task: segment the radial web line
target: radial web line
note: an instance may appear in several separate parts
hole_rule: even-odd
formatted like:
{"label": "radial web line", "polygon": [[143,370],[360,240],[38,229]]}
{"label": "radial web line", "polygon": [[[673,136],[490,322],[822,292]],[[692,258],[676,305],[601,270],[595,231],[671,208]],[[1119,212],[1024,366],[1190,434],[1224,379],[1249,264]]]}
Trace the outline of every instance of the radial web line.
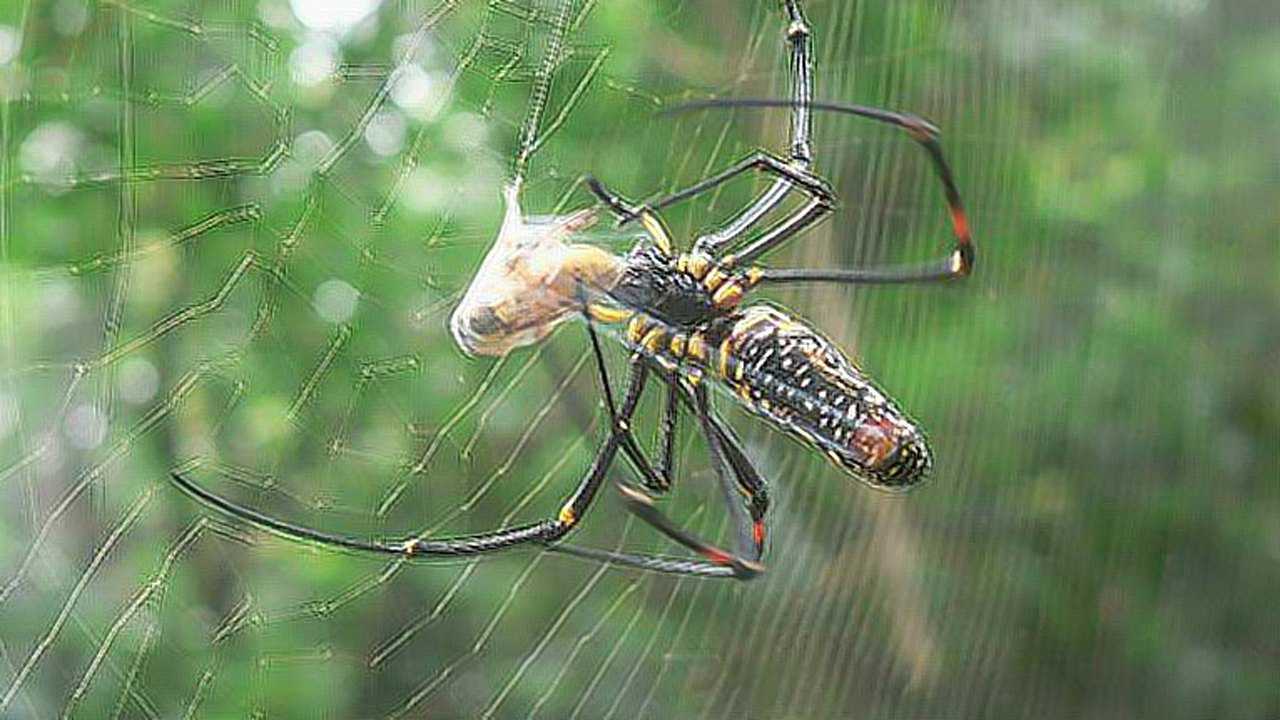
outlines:
{"label": "radial web line", "polygon": [[65,601],[53,623],[35,646],[15,675],[11,684],[0,697],[0,713],[5,712],[27,678],[48,650],[70,616],[77,602],[111,551],[125,534],[132,528],[153,496],[154,488],[144,492],[134,503],[127,513],[115,526],[95,553],[90,563],[83,572]]}

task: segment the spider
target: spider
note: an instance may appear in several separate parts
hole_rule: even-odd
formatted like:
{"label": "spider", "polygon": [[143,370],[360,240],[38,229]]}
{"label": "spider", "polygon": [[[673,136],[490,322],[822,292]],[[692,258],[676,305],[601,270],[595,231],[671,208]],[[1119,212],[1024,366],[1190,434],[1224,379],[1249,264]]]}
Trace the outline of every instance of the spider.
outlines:
{"label": "spider", "polygon": [[[197,501],[286,537],[338,548],[409,558],[476,555],[529,544],[614,564],[673,574],[748,579],[761,573],[769,502],[765,483],[734,431],[717,416],[707,391],[708,381],[721,384],[751,414],[825,455],[840,469],[877,490],[907,491],[928,476],[933,458],[923,432],[840,348],[804,321],[769,303],[742,304],[749,292],[759,285],[804,282],[855,284],[942,281],[968,276],[976,256],[961,200],[934,126],[917,116],[864,106],[813,102],[810,27],[797,0],[784,0],[790,56],[790,99],[711,100],[678,107],[679,111],[722,105],[787,107],[790,112],[790,150],[785,158],[762,149],[694,185],[644,205],[633,204],[591,176],[584,180],[596,199],[623,224],[638,222],[646,234],[624,257],[569,240],[596,219],[592,208],[546,223],[526,224],[517,202],[518,186],[509,187],[503,229],[450,321],[455,340],[471,355],[500,355],[541,340],[567,318],[584,317],[611,426],[584,476],[553,518],[492,531],[444,538],[363,539],[303,527],[224,499],[175,472],[172,479]],[[812,172],[811,112],[816,109],[851,114],[901,128],[925,149],[944,191],[956,244],[944,259],[916,266],[857,269],[776,269],[752,265],[755,260],[814,225],[832,211],[837,199],[826,181]],[[703,435],[736,530],[736,550],[722,549],[680,528],[657,507],[653,498],[672,487],[673,448],[678,416],[691,411]],[[583,520],[619,453],[627,457],[641,479],[639,485],[617,484],[627,508],[696,558],[607,551],[560,542]],[[688,252],[679,252],[657,212],[752,171],[774,177],[768,189],[719,229],[696,238]],[[666,385],[659,462],[655,468],[633,435],[630,423],[646,385],[653,376]],[[630,352],[621,400],[614,397],[595,325],[620,325]],[[794,191],[804,196],[802,205],[748,241],[747,234]]]}

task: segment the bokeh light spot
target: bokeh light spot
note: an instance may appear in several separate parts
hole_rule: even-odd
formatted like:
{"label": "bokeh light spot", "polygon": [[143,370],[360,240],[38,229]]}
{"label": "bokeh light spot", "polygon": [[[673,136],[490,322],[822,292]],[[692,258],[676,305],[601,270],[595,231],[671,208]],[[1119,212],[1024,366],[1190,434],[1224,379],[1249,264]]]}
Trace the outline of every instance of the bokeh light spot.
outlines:
{"label": "bokeh light spot", "polygon": [[391,92],[391,98],[395,104],[411,116],[423,120],[432,120],[444,105],[448,94],[448,83],[445,79],[433,74],[414,64],[409,64],[399,67]]}
{"label": "bokeh light spot", "polygon": [[322,283],[316,288],[313,299],[317,314],[325,320],[335,324],[348,321],[354,314],[358,304],[360,294],[358,290],[343,280],[337,279],[332,279]]}
{"label": "bokeh light spot", "polygon": [[83,135],[77,128],[68,123],[60,121],[49,121],[38,126],[27,135],[18,151],[18,165],[38,182],[48,185],[67,183],[77,170],[76,158],[80,154],[83,144]]}
{"label": "bokeh light spot", "polygon": [[290,5],[294,15],[301,23],[313,30],[335,32],[344,32],[352,28],[376,11],[382,0],[290,0]]}
{"label": "bokeh light spot", "polygon": [[322,34],[312,34],[305,41],[293,50],[289,57],[290,74],[294,82],[305,87],[313,87],[325,82],[333,76],[341,59],[340,49],[335,41],[329,36]]}
{"label": "bokeh light spot", "polygon": [[364,138],[367,144],[374,153],[384,157],[395,155],[403,148],[406,132],[406,122],[401,114],[393,110],[378,112],[367,127],[364,134]]}
{"label": "bokeh light spot", "polygon": [[122,399],[132,404],[140,404],[150,401],[155,395],[159,387],[160,375],[154,364],[144,358],[130,358],[122,363],[117,379],[118,390]]}

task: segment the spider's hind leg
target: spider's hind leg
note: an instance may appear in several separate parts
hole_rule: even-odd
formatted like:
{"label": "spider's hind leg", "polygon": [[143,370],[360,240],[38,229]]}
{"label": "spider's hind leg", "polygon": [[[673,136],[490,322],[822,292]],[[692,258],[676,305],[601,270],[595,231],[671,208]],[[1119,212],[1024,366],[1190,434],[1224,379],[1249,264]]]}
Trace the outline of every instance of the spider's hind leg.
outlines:
{"label": "spider's hind leg", "polygon": [[[736,552],[730,552],[682,529],[657,508],[651,497],[635,488],[617,484],[629,511],[670,539],[696,553],[712,565],[728,568],[737,579],[750,579],[764,570],[760,562],[764,546],[764,515],[768,504],[763,482],[730,432],[718,424],[711,412],[704,387],[698,385],[693,392],[695,408],[708,444],[719,483],[738,535]],[[739,499],[739,493],[750,500],[750,511]]]}
{"label": "spider's hind leg", "polygon": [[757,561],[744,556],[750,553],[732,553],[716,546],[682,529],[657,508],[649,496],[635,489],[622,484],[616,484],[629,511],[670,539],[700,555],[711,565],[729,568],[735,578],[748,579],[764,571],[764,567]]}

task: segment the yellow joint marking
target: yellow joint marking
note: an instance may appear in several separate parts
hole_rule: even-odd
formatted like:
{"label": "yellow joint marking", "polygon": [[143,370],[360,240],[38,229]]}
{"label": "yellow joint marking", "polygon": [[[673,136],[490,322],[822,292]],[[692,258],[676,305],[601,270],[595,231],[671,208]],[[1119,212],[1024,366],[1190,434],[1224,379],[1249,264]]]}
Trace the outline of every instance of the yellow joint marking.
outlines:
{"label": "yellow joint marking", "polygon": [[753,404],[749,387],[744,385],[739,388],[739,394],[743,401],[750,406],[754,405]]}
{"label": "yellow joint marking", "polygon": [[646,333],[640,343],[645,350],[651,353],[657,353],[665,336],[665,333],[661,327],[655,326]]}
{"label": "yellow joint marking", "polygon": [[688,343],[687,352],[689,356],[700,361],[706,361],[706,348],[705,339],[701,333],[696,333],[690,336]]}
{"label": "yellow joint marking", "polygon": [[696,388],[702,382],[702,373],[698,371],[690,371],[683,377],[690,389]]}
{"label": "yellow joint marking", "polygon": [[734,368],[733,376],[734,381],[741,382],[744,375],[745,363],[737,362]]}
{"label": "yellow joint marking", "polygon": [[732,336],[724,338],[719,348],[719,365],[718,363],[719,375],[723,378],[728,378],[728,366],[732,349]]}
{"label": "yellow joint marking", "polygon": [[688,336],[682,333],[672,335],[670,342],[669,347],[672,354],[678,358],[684,356],[688,340]]}
{"label": "yellow joint marking", "polygon": [[747,281],[748,287],[754,287],[764,276],[764,270],[759,267],[750,267],[745,273],[745,277]]}
{"label": "yellow joint marking", "polygon": [[720,260],[720,266],[727,268],[733,268],[739,260],[734,254],[724,255]]}
{"label": "yellow joint marking", "polygon": [[575,525],[577,521],[577,516],[571,505],[565,505],[560,511],[558,515],[558,520],[562,525],[571,526]]}
{"label": "yellow joint marking", "polygon": [[708,273],[703,279],[703,284],[706,289],[713,292],[730,276],[718,267],[712,267]]}
{"label": "yellow joint marking", "polygon": [[688,259],[688,254],[682,254],[677,258],[676,267],[678,272],[683,273],[687,273]]}
{"label": "yellow joint marking", "polygon": [[630,319],[634,316],[634,312],[620,308],[602,304],[592,303],[588,305],[588,313],[594,320],[608,324],[612,324],[624,322]]}
{"label": "yellow joint marking", "polygon": [[712,300],[715,305],[720,308],[730,308],[737,305],[746,293],[736,280],[721,286],[713,295]]}
{"label": "yellow joint marking", "polygon": [[704,254],[700,253],[689,254],[687,265],[687,272],[695,278],[701,280],[706,274],[711,265],[711,259]]}
{"label": "yellow joint marking", "polygon": [[643,316],[635,315],[629,324],[627,330],[627,341],[633,344],[639,343],[648,327],[646,320]]}
{"label": "yellow joint marking", "polygon": [[644,228],[654,240],[656,244],[663,254],[669,256],[673,254],[672,242],[669,234],[659,218],[650,210],[646,209],[641,211],[639,218],[641,223]]}
{"label": "yellow joint marking", "polygon": [[399,551],[406,556],[412,556],[416,554],[417,543],[417,539],[410,539],[400,543]]}

